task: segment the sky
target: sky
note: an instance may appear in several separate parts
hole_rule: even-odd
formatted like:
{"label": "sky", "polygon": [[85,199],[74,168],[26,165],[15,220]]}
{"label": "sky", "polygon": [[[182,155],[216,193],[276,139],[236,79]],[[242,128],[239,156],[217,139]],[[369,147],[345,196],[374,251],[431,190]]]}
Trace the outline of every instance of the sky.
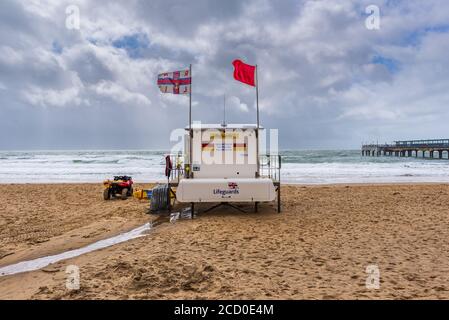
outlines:
{"label": "sky", "polygon": [[[62,0],[1,0],[0,5],[0,150],[58,149],[165,149],[172,145],[169,139],[171,131],[188,125],[188,96],[161,94],[156,84],[158,73],[186,69],[191,63],[193,77],[192,112],[193,120],[209,123],[222,123],[223,95],[226,95],[226,119],[232,123],[256,123],[255,89],[234,80],[232,61],[239,58],[249,64],[258,65],[260,118],[263,127],[279,130],[280,149],[354,149],[366,142],[386,142],[412,139],[449,138],[449,5],[446,0],[360,0],[312,1],[290,0],[279,1],[133,0],[122,1]],[[73,22],[79,11],[79,28]],[[371,9],[373,5],[379,9],[379,16]]]}

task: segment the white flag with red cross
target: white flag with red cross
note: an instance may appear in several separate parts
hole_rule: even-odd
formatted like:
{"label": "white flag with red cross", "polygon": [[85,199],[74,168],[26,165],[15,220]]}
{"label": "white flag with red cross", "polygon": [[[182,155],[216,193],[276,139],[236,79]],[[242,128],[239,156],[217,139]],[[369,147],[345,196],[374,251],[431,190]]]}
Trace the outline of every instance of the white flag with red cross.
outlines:
{"label": "white flag with red cross", "polygon": [[184,71],[179,71],[163,73],[158,75],[158,79],[157,83],[161,92],[163,93],[182,94],[189,94],[191,89],[191,75],[189,70],[182,70]]}

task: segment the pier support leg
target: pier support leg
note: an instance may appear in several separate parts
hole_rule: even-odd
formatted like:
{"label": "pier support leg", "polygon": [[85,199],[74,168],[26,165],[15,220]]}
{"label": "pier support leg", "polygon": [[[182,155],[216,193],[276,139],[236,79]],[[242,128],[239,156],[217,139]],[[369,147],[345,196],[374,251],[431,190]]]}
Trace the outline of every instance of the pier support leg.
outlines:
{"label": "pier support leg", "polygon": [[439,153],[439,159],[443,159],[443,151],[438,151]]}

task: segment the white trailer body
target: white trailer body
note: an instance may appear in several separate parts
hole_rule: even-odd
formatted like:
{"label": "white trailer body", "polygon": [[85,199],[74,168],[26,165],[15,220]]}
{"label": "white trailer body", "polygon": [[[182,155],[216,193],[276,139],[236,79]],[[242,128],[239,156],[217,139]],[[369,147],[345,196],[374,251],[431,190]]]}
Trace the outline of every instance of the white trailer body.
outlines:
{"label": "white trailer body", "polygon": [[[191,143],[189,134],[186,134],[184,155],[186,164],[191,159],[190,174],[179,181],[176,192],[176,200],[184,203],[215,202],[270,202],[276,199],[277,189],[272,178],[266,177],[261,177],[259,170],[259,160],[257,144],[257,126],[249,124],[237,124],[224,126],[211,124],[193,124],[192,129],[193,134]],[[259,128],[259,133],[263,132],[264,128]],[[190,154],[190,144],[192,149]]]}
{"label": "white trailer body", "polygon": [[267,178],[240,178],[238,179],[185,179],[181,180],[178,186],[176,194],[178,202],[200,202],[212,203],[217,202],[270,202],[275,200],[276,196],[276,191],[272,180]]}

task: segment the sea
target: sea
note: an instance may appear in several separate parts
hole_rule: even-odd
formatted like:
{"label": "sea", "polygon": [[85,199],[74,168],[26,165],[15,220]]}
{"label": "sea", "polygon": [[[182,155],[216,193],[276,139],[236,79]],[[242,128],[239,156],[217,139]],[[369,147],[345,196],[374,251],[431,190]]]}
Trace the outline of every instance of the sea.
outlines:
{"label": "sea", "polygon": [[[97,183],[117,175],[131,175],[136,182],[152,182],[165,181],[164,174],[165,163],[164,156],[168,152],[164,151],[132,150],[106,151],[0,151],[0,183]],[[383,157],[362,157],[360,150],[285,150],[280,152],[282,158],[281,181],[285,183],[298,184],[382,183],[394,183],[431,182],[442,183],[449,182],[449,160],[413,158]]]}

